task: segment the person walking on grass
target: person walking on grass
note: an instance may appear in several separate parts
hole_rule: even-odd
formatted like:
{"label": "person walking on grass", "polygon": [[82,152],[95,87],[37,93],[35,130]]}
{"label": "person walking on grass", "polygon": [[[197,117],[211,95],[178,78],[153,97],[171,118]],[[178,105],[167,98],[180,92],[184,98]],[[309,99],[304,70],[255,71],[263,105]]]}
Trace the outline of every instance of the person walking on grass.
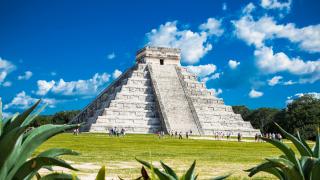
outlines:
{"label": "person walking on grass", "polygon": [[179,139],[183,139],[182,134],[182,132],[180,132],[179,135]]}
{"label": "person walking on grass", "polygon": [[239,131],[238,136],[238,142],[242,141],[241,140],[241,133]]}
{"label": "person walking on grass", "polygon": [[189,137],[189,135],[187,131],[186,133],[186,139],[190,138]]}

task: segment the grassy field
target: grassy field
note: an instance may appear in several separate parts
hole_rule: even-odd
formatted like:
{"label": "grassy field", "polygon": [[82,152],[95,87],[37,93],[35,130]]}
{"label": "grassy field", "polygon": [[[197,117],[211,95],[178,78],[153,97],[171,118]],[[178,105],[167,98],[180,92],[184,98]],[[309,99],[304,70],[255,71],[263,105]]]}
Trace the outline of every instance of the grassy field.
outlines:
{"label": "grassy field", "polygon": [[[207,179],[211,177],[225,174],[230,172],[234,175],[229,179],[249,179],[246,172],[241,171],[259,163],[263,158],[268,157],[276,156],[281,153],[272,146],[266,143],[221,141],[184,139],[182,140],[169,138],[160,139],[153,135],[128,135],[125,137],[110,137],[105,134],[83,134],[76,136],[66,133],[53,138],[39,148],[38,152],[42,151],[48,148],[56,148],[58,147],[69,148],[81,153],[79,156],[65,156],[63,158],[71,162],[82,171],[76,173],[89,179],[96,173],[101,165],[107,165],[107,177],[115,177],[119,176],[125,178],[133,178],[138,176],[141,165],[135,161],[135,157],[145,160],[155,162],[161,160],[165,162],[175,169],[180,173],[186,170],[191,164],[193,160],[197,160],[196,170],[200,175],[200,179]],[[266,174],[261,174],[254,179],[269,179],[272,177]]]}

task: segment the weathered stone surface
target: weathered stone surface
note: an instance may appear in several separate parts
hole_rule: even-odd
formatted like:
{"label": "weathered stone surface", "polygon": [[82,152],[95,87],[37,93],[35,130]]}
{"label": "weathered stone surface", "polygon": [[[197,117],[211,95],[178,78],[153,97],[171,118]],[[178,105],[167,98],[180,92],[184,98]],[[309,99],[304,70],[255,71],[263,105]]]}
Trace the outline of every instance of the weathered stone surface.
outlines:
{"label": "weathered stone surface", "polygon": [[99,96],[74,118],[73,123],[80,123],[85,121],[86,125],[82,127],[81,131],[99,132],[105,132],[112,127],[125,128],[128,133],[154,133],[161,130],[166,132],[175,131],[184,133],[191,130],[193,134],[202,135],[211,135],[218,132],[222,133],[235,135],[240,132],[244,136],[253,136],[260,131],[252,129],[251,123],[243,121],[241,115],[234,113],[231,106],[226,106],[222,99],[214,97],[212,92],[208,90],[203,82],[199,82],[197,76],[189,72],[184,67],[180,66],[180,50],[169,48],[147,47],[137,52],[137,64],[129,69],[103,91]]}

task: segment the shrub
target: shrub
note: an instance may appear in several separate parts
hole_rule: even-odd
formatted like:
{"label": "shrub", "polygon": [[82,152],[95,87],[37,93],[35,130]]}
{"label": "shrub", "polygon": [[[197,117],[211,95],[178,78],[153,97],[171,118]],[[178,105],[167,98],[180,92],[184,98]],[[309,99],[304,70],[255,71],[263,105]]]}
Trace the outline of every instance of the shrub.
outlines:
{"label": "shrub", "polygon": [[283,129],[277,124],[275,124],[279,130],[287,139],[291,141],[301,156],[299,158],[295,153],[289,146],[284,143],[277,140],[270,139],[266,138],[262,138],[262,139],[276,147],[284,154],[276,158],[266,158],[266,162],[264,162],[246,171],[250,172],[249,175],[250,177],[260,172],[266,172],[274,175],[282,180],[320,180],[320,141],[319,128],[317,132],[316,141],[314,147],[311,149],[304,139],[300,135],[297,131],[297,138]]}

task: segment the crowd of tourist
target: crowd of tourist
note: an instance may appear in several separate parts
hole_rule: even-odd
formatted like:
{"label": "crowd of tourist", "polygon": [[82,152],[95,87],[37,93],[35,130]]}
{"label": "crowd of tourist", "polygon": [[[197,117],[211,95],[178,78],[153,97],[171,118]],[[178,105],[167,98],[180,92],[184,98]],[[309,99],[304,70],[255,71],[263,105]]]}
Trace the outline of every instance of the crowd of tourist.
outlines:
{"label": "crowd of tourist", "polygon": [[[173,138],[184,139],[184,136],[187,140],[188,139],[190,138],[188,137],[192,135],[192,130],[188,131],[184,133],[180,131],[180,132],[172,130],[171,130],[168,135],[169,137]],[[163,131],[158,131],[157,134],[159,138],[164,138],[165,136],[165,132]]]}
{"label": "crowd of tourist", "polygon": [[119,136],[117,137],[121,136],[125,136],[126,134],[126,130],[123,128],[119,129],[121,128],[114,127],[112,128],[110,128],[109,131],[109,136]]}

